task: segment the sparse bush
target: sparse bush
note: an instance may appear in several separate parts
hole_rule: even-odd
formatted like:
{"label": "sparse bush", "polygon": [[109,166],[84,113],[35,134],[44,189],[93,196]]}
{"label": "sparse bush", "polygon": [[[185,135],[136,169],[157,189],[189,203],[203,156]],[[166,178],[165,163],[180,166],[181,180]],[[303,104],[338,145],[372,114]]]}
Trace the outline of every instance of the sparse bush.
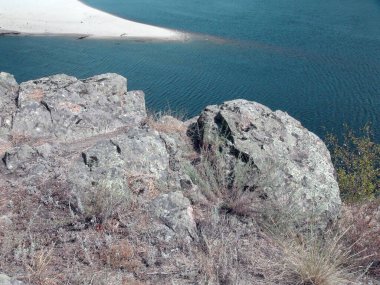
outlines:
{"label": "sparse bush", "polygon": [[54,285],[59,283],[56,279],[52,277],[49,271],[49,267],[51,264],[53,256],[54,247],[53,246],[49,248],[44,248],[38,251],[33,253],[33,254],[30,258],[29,262],[25,263],[28,281],[33,284],[40,285]]}
{"label": "sparse bush", "polygon": [[200,195],[207,199],[202,199],[202,197],[191,197],[192,200],[197,199],[197,203],[206,204],[215,207],[221,212],[232,214],[239,216],[248,216],[252,214],[253,210],[253,189],[247,186],[252,184],[254,167],[252,163],[242,161],[240,157],[236,158],[233,165],[225,159],[226,154],[217,148],[214,150],[201,150],[199,159],[187,167],[187,173],[191,179],[200,189]]}
{"label": "sparse bush", "polygon": [[121,179],[116,179],[109,178],[102,180],[96,185],[87,190],[80,193],[80,197],[81,207],[86,218],[93,218],[99,223],[103,223],[109,218],[113,216],[118,213],[125,211],[129,204],[130,200],[130,195],[129,191],[126,186]]}
{"label": "sparse bush", "polygon": [[380,144],[376,144],[373,140],[373,137],[370,125],[365,125],[361,131],[361,135],[357,136],[353,131],[346,126],[342,145],[335,135],[329,134],[325,137],[332,156],[332,160],[337,172],[337,176],[342,198],[348,201],[372,200],[380,195]]}

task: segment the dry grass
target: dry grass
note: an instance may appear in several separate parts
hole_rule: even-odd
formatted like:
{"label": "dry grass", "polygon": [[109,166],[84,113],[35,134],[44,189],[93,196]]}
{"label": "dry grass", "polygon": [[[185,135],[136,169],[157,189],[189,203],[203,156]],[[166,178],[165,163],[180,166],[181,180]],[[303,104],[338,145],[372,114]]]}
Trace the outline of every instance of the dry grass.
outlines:
{"label": "dry grass", "polygon": [[[158,241],[152,231],[152,222],[142,208],[145,204],[138,204],[128,212],[124,212],[125,219],[107,219],[105,223],[91,226],[73,233],[61,226],[53,230],[43,204],[39,207],[37,200],[23,198],[30,202],[20,204],[24,214],[20,218],[29,213],[22,228],[24,233],[22,238],[12,238],[13,242],[23,245],[27,256],[19,262],[12,255],[18,244],[13,244],[13,250],[8,251],[6,272],[14,276],[23,268],[26,280],[38,285],[67,284],[115,285],[134,284],[169,284],[174,280],[174,284],[253,284],[257,285],[286,284],[309,284],[318,285],[343,284],[351,275],[347,249],[340,243],[343,239],[338,236],[328,239],[309,239],[309,235],[302,238],[295,233],[281,236],[281,238],[264,239],[258,235],[259,228],[253,224],[254,218],[228,213],[217,208],[219,203],[211,207],[198,204],[193,205],[197,222],[199,239],[189,244],[178,240]],[[38,238],[34,240],[33,252],[29,235]],[[46,238],[52,234],[57,244]],[[40,209],[35,214],[31,214],[36,207]],[[274,259],[280,262],[273,266]],[[332,279],[341,281],[333,283]],[[47,245],[53,244],[54,248]]]}
{"label": "dry grass", "polygon": [[196,284],[229,284],[233,285],[244,284],[267,285],[278,284],[287,285],[294,284],[286,280],[280,276],[280,272],[273,265],[273,260],[279,260],[282,256],[277,244],[270,238],[253,225],[247,227],[247,223],[252,223],[254,220],[246,219],[242,220],[240,216],[226,214],[208,210],[196,208],[196,211],[206,211],[204,215],[196,214],[200,240],[194,248],[198,251],[193,252],[192,260],[195,264],[194,267],[198,273]]}
{"label": "dry grass", "polygon": [[135,251],[136,251],[135,247],[126,240],[121,240],[113,244],[106,250],[101,254],[101,259],[104,260],[105,264],[109,265],[112,269],[124,269],[130,272],[134,272],[142,265]]}
{"label": "dry grass", "polygon": [[82,206],[83,213],[86,218],[90,218],[96,221],[96,223],[104,223],[107,219],[111,218],[116,214],[127,210],[130,200],[129,190],[125,189],[125,185],[121,179],[114,179],[109,178],[99,181],[98,185],[86,190],[79,193]]}
{"label": "dry grass", "polygon": [[13,145],[17,145],[24,144],[28,143],[30,141],[30,137],[27,136],[27,135],[19,133],[16,133],[12,132],[10,136],[10,140]]}
{"label": "dry grass", "polygon": [[156,184],[155,177],[152,175],[145,174],[141,173],[131,173],[130,175],[129,173],[127,180],[129,189],[135,194],[138,195],[144,194],[151,200],[158,196],[160,192],[158,187]]}
{"label": "dry grass", "polygon": [[186,133],[187,128],[184,123],[172,117],[168,116],[165,116],[157,120],[155,118],[149,117],[147,118],[146,122],[151,128],[160,132],[171,134],[169,133]]}
{"label": "dry grass", "polygon": [[342,218],[340,222],[340,226],[349,228],[344,238],[346,244],[353,244],[352,250],[358,257],[356,263],[358,267],[368,267],[369,275],[380,279],[380,199],[375,200],[375,201],[357,204],[344,205],[343,210]]}
{"label": "dry grass", "polygon": [[357,284],[360,275],[359,273],[363,274],[365,270],[357,266],[357,262],[358,257],[351,251],[354,245],[348,246],[345,241],[348,230],[343,232],[327,231],[323,233],[316,231],[312,225],[307,231],[301,233],[290,229],[287,231],[273,231],[269,230],[272,238],[280,248],[282,253],[282,257],[278,262],[274,262],[275,266],[281,273],[283,280],[291,280],[290,284],[307,285],[340,285]]}
{"label": "dry grass", "polygon": [[188,197],[193,201],[210,207],[214,207],[218,208],[220,212],[240,216],[251,216],[254,212],[253,206],[254,196],[253,190],[246,186],[253,183],[254,179],[251,175],[254,167],[248,162],[243,162],[238,158],[233,168],[223,158],[224,154],[217,151],[207,150],[202,149],[198,160],[187,166],[187,172],[193,183],[199,187],[198,196]]}
{"label": "dry grass", "polygon": [[185,134],[187,130],[187,126],[184,124],[182,120],[181,120],[183,116],[180,116],[170,111],[166,112],[152,113],[149,113],[144,123],[153,129],[163,133],[172,134],[172,133]]}
{"label": "dry grass", "polygon": [[33,253],[33,254],[28,262],[25,262],[25,268],[27,273],[26,278],[28,281],[30,283],[38,285],[52,285],[59,284],[56,278],[51,277],[51,273],[49,269],[53,258],[54,247],[52,246],[49,248],[44,248],[37,252]]}

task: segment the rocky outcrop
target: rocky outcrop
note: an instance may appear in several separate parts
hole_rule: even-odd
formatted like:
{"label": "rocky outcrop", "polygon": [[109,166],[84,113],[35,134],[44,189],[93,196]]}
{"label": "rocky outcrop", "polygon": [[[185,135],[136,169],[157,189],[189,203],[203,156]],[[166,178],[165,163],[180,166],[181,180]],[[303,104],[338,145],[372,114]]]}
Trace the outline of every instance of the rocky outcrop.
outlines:
{"label": "rocky outcrop", "polygon": [[[155,254],[147,256],[141,251],[141,258],[146,267],[163,266],[185,258],[181,253],[185,248],[190,255],[192,242],[209,253],[213,245],[203,236],[206,231],[213,233],[212,229],[203,229],[200,220],[209,218],[207,212],[235,215],[233,219],[249,219],[240,225],[250,236],[257,216],[240,214],[244,211],[228,211],[223,203],[211,199],[203,187],[212,181],[206,181],[202,184],[195,173],[205,151],[219,155],[221,159],[230,189],[239,175],[238,168],[244,170],[245,181],[228,199],[251,197],[255,199],[243,201],[250,209],[248,213],[258,213],[263,208],[301,227],[305,221],[313,220],[322,230],[339,215],[340,204],[339,191],[328,151],[321,140],[284,112],[271,110],[260,104],[243,100],[227,102],[219,106],[208,106],[198,118],[183,122],[169,116],[154,120],[147,116],[143,91],[127,91],[126,79],[116,74],[105,74],[82,80],[65,75],[57,75],[17,84],[12,75],[0,73],[0,189],[13,189],[9,192],[24,191],[50,209],[60,209],[70,216],[70,222],[63,225],[59,222],[59,233],[69,237],[59,240],[73,240],[71,233],[102,223],[111,216],[121,228],[128,228],[127,234],[135,233],[131,240],[142,242]],[[189,271],[187,278],[195,278],[197,271]],[[118,211],[118,207],[124,207],[124,216]]]}
{"label": "rocky outcrop", "polygon": [[63,75],[59,75],[26,82],[20,85],[17,103],[18,110],[13,122],[12,131],[14,135],[38,138],[45,138],[54,137],[68,141],[91,136],[102,133],[122,127],[136,125],[146,117],[144,98],[143,92],[127,92],[126,79],[116,74],[104,74],[81,81],[73,77]]}
{"label": "rocky outcrop", "polygon": [[294,219],[298,224],[312,220],[316,218],[321,222],[321,226],[325,227],[329,221],[333,221],[338,215],[341,203],[338,185],[334,175],[334,170],[328,150],[322,140],[302,126],[301,123],[282,111],[273,111],[261,104],[244,100],[234,100],[218,106],[209,106],[202,112],[196,124],[199,131],[199,143],[205,148],[212,146],[217,142],[222,152],[230,155],[225,155],[226,162],[234,167],[237,163],[231,160],[239,160],[249,163],[253,169],[252,179],[246,181],[245,187],[254,188],[260,188],[260,204],[266,208],[273,207],[275,211],[288,219]]}
{"label": "rocky outcrop", "polygon": [[[186,131],[186,124],[166,116],[154,124],[153,128],[143,124],[147,118],[144,101],[144,94],[140,91],[127,92],[126,79],[116,74],[105,74],[82,80],[64,75],[58,75],[22,83],[19,87],[11,75],[1,73],[0,82],[2,117],[3,126],[9,128],[9,137],[3,136],[3,154],[4,170],[3,175],[14,173],[25,187],[33,188],[45,181],[58,178],[70,186],[73,194],[85,191],[100,179],[120,180],[124,188],[130,191],[142,191],[141,181],[172,187],[173,192],[188,184],[185,171],[181,167],[184,153],[190,145],[177,133]],[[252,179],[244,187],[261,188],[260,197],[271,202],[276,209],[290,209],[299,213],[301,221],[316,217],[325,224],[337,217],[340,205],[338,186],[334,176],[334,171],[327,148],[321,140],[302,126],[298,121],[281,111],[273,111],[260,104],[243,100],[236,100],[217,106],[207,106],[196,122],[192,122],[193,136],[198,135],[198,143],[203,147],[221,146],[227,164],[234,166],[239,161],[252,163]]]}
{"label": "rocky outcrop", "polygon": [[18,85],[15,79],[12,75],[2,72],[0,74],[0,111],[1,109],[0,118],[0,144],[1,142],[1,137],[7,134],[12,124],[13,116],[15,112],[16,108],[16,102],[18,89]]}
{"label": "rocky outcrop", "polygon": [[[177,165],[179,153],[186,152],[184,148],[179,152],[177,145],[184,143],[167,135],[163,129],[149,127],[146,123],[147,118],[143,92],[137,91],[127,92],[126,79],[116,74],[105,74],[82,80],[65,75],[57,75],[23,83],[18,88],[12,76],[2,74],[2,101],[9,100],[2,106],[13,119],[9,134],[3,136],[1,176],[6,181],[13,187],[26,189],[28,193],[37,193],[47,204],[51,195],[47,185],[59,184],[62,189],[69,189],[69,203],[74,212],[82,213],[86,212],[83,198],[104,185],[118,186],[127,196],[133,194],[146,196],[146,204],[152,203],[152,207],[158,203],[164,203],[168,213],[164,215],[166,220],[176,223],[175,219],[179,219],[177,209],[191,204],[187,198],[175,199],[164,195],[162,199],[154,200],[159,193],[156,188],[180,191],[180,179],[182,173]],[[190,209],[179,215],[190,224],[194,224]],[[187,235],[195,236],[194,226],[188,226]],[[18,90],[17,100],[7,98],[14,96],[14,90]],[[161,221],[162,213],[157,210],[157,218]],[[165,203],[168,198],[171,203]]]}

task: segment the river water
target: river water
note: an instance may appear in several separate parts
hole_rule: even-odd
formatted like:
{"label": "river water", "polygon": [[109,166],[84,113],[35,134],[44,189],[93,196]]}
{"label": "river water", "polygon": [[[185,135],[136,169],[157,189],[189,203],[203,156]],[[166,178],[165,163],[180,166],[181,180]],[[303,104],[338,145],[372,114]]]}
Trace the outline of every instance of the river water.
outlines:
{"label": "river water", "polygon": [[356,129],[368,121],[373,123],[376,139],[380,141],[380,0],[207,0],[88,0],[84,2],[92,6],[129,19],[198,34],[199,39],[186,42],[156,42],[83,39],[56,37],[0,37],[0,70],[12,73],[19,82],[57,73],[65,73],[82,78],[105,72],[114,72],[127,76],[129,89],[141,89],[145,91],[148,108],[154,111],[168,109],[183,113],[188,117],[196,115],[207,105],[220,103],[224,101],[239,98],[257,101],[274,109],[281,109],[301,121],[303,125],[323,137],[324,129],[339,134],[345,122]]}

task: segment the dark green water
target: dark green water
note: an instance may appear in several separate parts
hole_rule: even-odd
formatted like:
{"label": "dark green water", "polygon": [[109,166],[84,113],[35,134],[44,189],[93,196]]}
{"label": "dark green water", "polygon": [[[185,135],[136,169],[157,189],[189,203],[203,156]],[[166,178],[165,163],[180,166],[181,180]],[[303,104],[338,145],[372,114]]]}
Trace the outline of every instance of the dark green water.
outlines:
{"label": "dark green water", "polygon": [[[368,121],[373,123],[377,140],[380,141],[380,0],[374,0],[227,0],[211,0],[207,1],[193,0],[89,0],[85,2],[93,6],[130,19],[210,36],[210,40],[200,40],[183,43],[134,42],[115,40],[77,40],[73,38],[47,37],[0,37],[0,69],[14,74],[19,82],[56,73],[66,73],[82,78],[105,72],[117,72],[129,78],[129,89],[141,89],[146,92],[148,108],[155,110],[170,109],[185,112],[188,117],[198,114],[206,105],[220,103],[224,101],[239,98],[257,101],[275,109],[284,110],[302,122],[304,126],[322,136],[324,126],[327,130],[339,133],[344,122],[356,129]],[[221,40],[212,40],[212,35]]]}

